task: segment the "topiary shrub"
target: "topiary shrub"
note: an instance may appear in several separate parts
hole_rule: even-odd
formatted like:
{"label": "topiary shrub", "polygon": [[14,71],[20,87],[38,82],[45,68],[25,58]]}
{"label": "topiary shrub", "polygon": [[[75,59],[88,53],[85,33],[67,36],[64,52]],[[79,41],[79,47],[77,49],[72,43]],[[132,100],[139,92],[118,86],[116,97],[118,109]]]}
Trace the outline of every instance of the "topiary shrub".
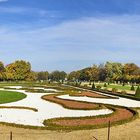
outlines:
{"label": "topiary shrub", "polygon": [[81,86],[81,82],[79,82],[79,88]]}
{"label": "topiary shrub", "polygon": [[128,93],[124,90],[122,90],[121,92],[122,94],[126,94]]}
{"label": "topiary shrub", "polygon": [[104,87],[107,87],[107,85],[108,84],[104,83]]}
{"label": "topiary shrub", "polygon": [[131,91],[135,91],[135,88],[133,84],[131,87]]}
{"label": "topiary shrub", "polygon": [[101,88],[101,86],[99,84],[97,87],[97,90],[100,90]]}
{"label": "topiary shrub", "polygon": [[123,82],[122,86],[125,86],[125,83]]}
{"label": "topiary shrub", "polygon": [[140,98],[140,87],[138,85],[136,92],[135,93],[135,97]]}
{"label": "topiary shrub", "polygon": [[95,88],[95,84],[93,82],[92,87],[93,91]]}

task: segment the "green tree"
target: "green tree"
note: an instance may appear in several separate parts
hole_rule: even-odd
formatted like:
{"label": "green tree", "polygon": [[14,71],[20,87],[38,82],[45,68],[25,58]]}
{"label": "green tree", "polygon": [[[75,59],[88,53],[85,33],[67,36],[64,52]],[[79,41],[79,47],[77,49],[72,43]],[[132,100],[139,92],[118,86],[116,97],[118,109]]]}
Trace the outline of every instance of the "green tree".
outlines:
{"label": "green tree", "polygon": [[49,73],[47,72],[49,71],[40,71],[42,72],[38,72],[37,75],[37,80],[48,80]]}
{"label": "green tree", "polygon": [[107,79],[105,79],[109,82],[115,81],[119,81],[121,79],[122,75],[123,65],[120,63],[115,63],[107,62],[105,65],[105,67],[107,71]]}
{"label": "green tree", "polygon": [[79,81],[80,73],[79,71],[72,71],[72,72],[68,74],[68,80],[71,81]]}
{"label": "green tree", "polygon": [[50,73],[49,78],[50,79],[53,81],[58,81],[63,80],[61,81],[65,80],[65,79],[67,75],[64,71],[60,71],[56,70],[57,71],[52,71],[54,72]]}
{"label": "green tree", "polygon": [[98,68],[99,68],[99,81],[105,81],[107,77],[107,71],[104,65],[105,64],[100,64]]}
{"label": "green tree", "polygon": [[79,80],[84,81],[89,81],[90,79],[90,69],[92,68],[84,68],[86,69],[81,69],[83,70],[79,71],[80,73]]}

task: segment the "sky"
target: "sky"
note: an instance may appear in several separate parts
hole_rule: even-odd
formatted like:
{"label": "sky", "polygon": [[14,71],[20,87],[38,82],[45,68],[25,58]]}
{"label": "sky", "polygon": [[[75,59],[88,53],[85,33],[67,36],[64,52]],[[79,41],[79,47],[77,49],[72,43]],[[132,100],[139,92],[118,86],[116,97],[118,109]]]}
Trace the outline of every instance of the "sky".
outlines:
{"label": "sky", "polygon": [[140,49],[140,0],[0,0],[0,60],[6,65],[16,60],[21,60],[21,59],[31,62],[33,71],[42,71],[49,70],[47,71],[62,70],[68,72],[97,64],[103,63],[107,61],[127,63],[128,62],[133,62],[140,65],[140,59],[139,55]]}

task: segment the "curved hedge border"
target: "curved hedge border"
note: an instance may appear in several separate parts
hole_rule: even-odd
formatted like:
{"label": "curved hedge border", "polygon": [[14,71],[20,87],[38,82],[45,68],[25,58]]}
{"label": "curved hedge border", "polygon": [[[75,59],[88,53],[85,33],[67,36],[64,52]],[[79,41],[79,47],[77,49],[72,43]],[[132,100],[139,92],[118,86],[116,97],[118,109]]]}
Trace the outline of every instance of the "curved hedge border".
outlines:
{"label": "curved hedge border", "polygon": [[107,95],[110,96],[108,95],[118,96],[115,98],[120,97],[130,99],[138,101],[140,101],[140,98],[138,98],[130,94],[123,94],[119,92],[114,93],[111,91],[106,91],[102,89],[92,89],[88,87],[84,88],[86,87],[79,87],[72,85],[64,85],[62,86],[72,87],[78,89],[91,91],[92,93],[92,91],[99,92],[107,94],[106,97]]}
{"label": "curved hedge border", "polygon": [[[86,125],[70,126],[64,126],[57,124],[53,123],[54,121],[65,120],[72,120],[70,119],[74,120],[79,119],[85,120],[83,119],[89,119],[90,122],[90,119],[103,118],[110,117],[114,115],[117,115],[117,109],[114,107],[109,107],[108,105],[108,108],[113,110],[114,112],[112,114],[104,115],[95,116],[87,117],[72,117],[60,118],[56,118],[45,120],[43,124],[48,126],[49,129],[54,130],[71,130],[69,131],[75,130],[79,130],[92,129],[96,129],[103,128],[108,126],[108,123],[96,125]],[[112,126],[119,125],[130,122],[131,121],[136,119],[137,117],[138,119],[138,115],[137,111],[131,109],[125,108],[126,109],[132,113],[133,115],[134,116],[124,120],[122,120],[111,122],[111,124]]]}
{"label": "curved hedge border", "polygon": [[0,106],[0,109],[19,109],[30,110],[36,112],[38,112],[38,109],[29,107],[24,107],[20,106],[22,107],[14,106]]}
{"label": "curved hedge border", "polygon": [[[93,110],[104,109],[105,107],[105,106],[98,103],[91,103],[84,101],[78,101],[67,99],[61,99],[56,96],[58,96],[65,95],[63,94],[56,94],[58,95],[54,94],[50,94],[52,95],[45,95],[41,97],[42,99],[50,102],[58,104],[62,106],[67,109],[78,110]],[[89,105],[90,104],[91,105],[95,105],[96,107],[89,108],[85,108],[81,107],[82,108],[71,107],[67,105],[66,104],[61,102],[62,101],[66,102],[69,101],[77,103],[83,103]],[[53,97],[54,99],[53,100],[51,99],[46,98],[50,96],[55,96]],[[55,99],[60,100],[60,102],[55,100]]]}
{"label": "curved hedge border", "polygon": [[[63,128],[61,125],[61,127],[57,125],[50,123],[54,120],[61,119],[73,119],[75,118],[70,118],[71,117],[67,118],[57,118],[46,120],[45,119],[43,123],[45,126],[47,122],[47,126],[43,127],[36,126],[24,125],[17,124],[13,123],[0,122],[0,124],[4,125],[9,126],[20,128],[30,129],[45,130],[61,131],[63,130],[64,131],[81,130],[96,129],[103,128],[108,126],[108,124],[104,124],[96,126],[86,126],[82,127],[84,126],[70,127],[69,128],[67,127],[66,129],[65,125]],[[125,120],[122,120],[117,122],[113,122],[112,121],[111,126],[120,125],[126,123],[127,123],[136,119],[137,117],[138,119],[138,112],[136,110],[125,108],[128,110],[132,112],[133,113],[133,117],[129,118]],[[91,118],[95,118],[106,117],[111,116],[116,113],[115,110],[116,110],[115,107],[111,107],[113,106],[109,107],[108,105],[109,109],[112,109],[114,112],[111,114],[106,115],[102,115],[91,117],[93,116],[89,117],[80,117],[78,118],[84,119]]]}

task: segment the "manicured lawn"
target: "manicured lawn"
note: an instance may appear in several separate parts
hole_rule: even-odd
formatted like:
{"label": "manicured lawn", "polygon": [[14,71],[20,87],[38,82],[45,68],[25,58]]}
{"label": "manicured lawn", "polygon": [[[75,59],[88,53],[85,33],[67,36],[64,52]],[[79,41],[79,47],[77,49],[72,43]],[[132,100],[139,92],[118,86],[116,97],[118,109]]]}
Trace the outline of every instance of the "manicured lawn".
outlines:
{"label": "manicured lawn", "polygon": [[0,104],[12,102],[14,102],[25,98],[27,96],[25,94],[17,92],[5,91],[0,91]]}
{"label": "manicured lawn", "polygon": [[[109,84],[111,85],[105,84],[108,86],[105,88],[115,88],[121,90],[131,90],[131,85],[127,85],[123,86],[118,84]],[[104,83],[95,83],[96,86],[99,86],[104,87]],[[82,83],[82,85],[86,84],[89,85],[89,83],[85,82],[86,83]],[[138,87],[134,86],[136,90],[136,88]],[[92,85],[91,84],[91,86],[92,86]]]}
{"label": "manicured lawn", "polygon": [[[111,85],[107,85],[107,88],[114,88],[122,90],[131,90],[131,86],[129,85],[121,86],[123,85],[119,85],[115,84],[117,85],[109,84]],[[95,86],[100,85],[103,87],[105,85],[101,84],[95,84],[97,85]],[[136,90],[136,85],[135,88]]]}

